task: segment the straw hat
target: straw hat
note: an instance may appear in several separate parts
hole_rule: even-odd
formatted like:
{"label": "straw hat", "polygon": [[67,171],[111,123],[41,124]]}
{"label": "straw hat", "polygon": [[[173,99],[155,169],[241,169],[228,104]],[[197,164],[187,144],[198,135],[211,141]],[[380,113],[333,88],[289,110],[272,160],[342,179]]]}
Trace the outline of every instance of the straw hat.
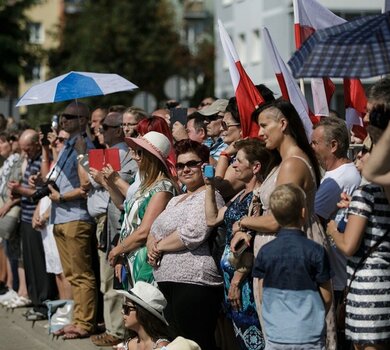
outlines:
{"label": "straw hat", "polygon": [[120,290],[115,290],[120,294],[131,300],[148,311],[166,324],[168,325],[168,323],[163,315],[163,311],[167,304],[167,302],[164,296],[159,289],[152,285],[148,283],[142,281],[138,281],[130,291]]}
{"label": "straw hat", "polygon": [[201,349],[197,343],[189,339],[184,338],[180,336],[176,338],[165,347],[170,350],[201,350]]}
{"label": "straw hat", "polygon": [[147,151],[152,154],[160,160],[164,165],[168,169],[166,162],[166,160],[170,152],[171,145],[169,140],[166,136],[161,133],[153,131],[150,131],[143,136],[135,138],[125,138],[126,143],[132,148],[139,147]]}

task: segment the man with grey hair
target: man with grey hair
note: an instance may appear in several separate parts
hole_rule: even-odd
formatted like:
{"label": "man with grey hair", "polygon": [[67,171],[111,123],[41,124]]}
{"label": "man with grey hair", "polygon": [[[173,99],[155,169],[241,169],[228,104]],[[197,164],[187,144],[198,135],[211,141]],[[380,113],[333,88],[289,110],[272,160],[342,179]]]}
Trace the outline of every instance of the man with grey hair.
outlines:
{"label": "man with grey hair", "polygon": [[[321,166],[325,171],[324,175],[315,197],[315,212],[319,217],[325,229],[328,221],[335,218],[338,222],[343,220],[343,211],[338,209],[337,204],[340,200],[341,193],[346,192],[349,196],[359,186],[361,179],[360,175],[353,162],[348,159],[347,154],[349,146],[349,134],[344,120],[336,117],[325,117],[314,128],[312,135],[312,146]],[[342,298],[344,289],[347,283],[346,258],[335,246],[330,248],[329,255],[332,270],[336,273],[333,279],[334,297],[336,303],[340,302]],[[339,344],[343,343],[343,333],[338,333],[338,340]]]}
{"label": "man with grey hair", "polygon": [[54,275],[46,272],[45,256],[40,232],[35,230],[32,225],[32,218],[37,204],[30,200],[36,189],[30,187],[28,181],[30,176],[35,175],[40,172],[42,159],[41,150],[41,146],[39,142],[39,135],[35,130],[27,129],[22,134],[19,139],[19,143],[21,150],[26,154],[26,165],[21,183],[11,181],[8,185],[11,191],[12,195],[21,197],[21,221],[19,231],[22,242],[23,263],[25,271],[26,281],[29,297],[32,301],[33,309],[29,311],[26,317],[29,320],[34,321],[47,318],[47,307],[42,303],[46,300],[54,298],[56,293]]}

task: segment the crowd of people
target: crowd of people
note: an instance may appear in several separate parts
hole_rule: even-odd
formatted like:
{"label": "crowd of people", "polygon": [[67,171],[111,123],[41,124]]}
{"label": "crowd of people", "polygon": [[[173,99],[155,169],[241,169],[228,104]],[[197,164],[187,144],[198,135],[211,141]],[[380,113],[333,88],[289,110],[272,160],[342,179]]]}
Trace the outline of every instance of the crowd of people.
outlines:
{"label": "crowd of people", "polygon": [[[312,129],[310,140],[297,111],[291,103],[275,96],[265,85],[256,86],[265,101],[249,116],[240,116],[236,98],[225,99],[205,98],[197,108],[183,109],[173,102],[149,115],[140,108],[123,106],[99,107],[92,111],[82,102],[72,101],[60,115],[59,127],[46,134],[44,130],[5,128],[0,134],[0,154],[3,160],[0,176],[1,207],[0,212],[0,303],[10,309],[31,306],[24,315],[29,322],[48,318],[47,300],[73,300],[72,321],[52,333],[65,339],[90,338],[95,345],[127,349],[247,349],[251,350],[276,349],[387,349],[390,345],[390,241],[389,168],[384,166],[389,156],[382,150],[372,161],[370,155],[380,142],[390,116],[390,78],[383,78],[369,90],[366,120],[368,134],[354,160],[349,158],[351,135],[343,119],[335,116],[324,117]],[[250,118],[260,126],[258,138],[244,138],[241,126],[243,118]],[[175,108],[187,114],[185,122],[176,118],[179,113]]]}

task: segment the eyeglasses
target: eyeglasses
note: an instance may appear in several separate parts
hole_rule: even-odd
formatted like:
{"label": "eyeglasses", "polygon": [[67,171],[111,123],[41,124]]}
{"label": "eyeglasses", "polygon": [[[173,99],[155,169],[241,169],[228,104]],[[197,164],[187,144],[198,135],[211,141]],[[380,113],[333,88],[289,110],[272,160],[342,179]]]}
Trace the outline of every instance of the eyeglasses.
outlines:
{"label": "eyeglasses", "polygon": [[61,143],[65,142],[65,141],[69,139],[62,137],[57,137],[56,140],[57,141]]}
{"label": "eyeglasses", "polygon": [[223,129],[223,130],[227,130],[231,127],[234,126],[238,126],[241,124],[239,123],[234,123],[228,124],[224,121],[221,121],[221,125]]}
{"label": "eyeglasses", "polygon": [[138,122],[134,123],[122,123],[121,126],[122,128],[127,127],[133,127],[138,125]]}
{"label": "eyeglasses", "polygon": [[105,131],[106,131],[110,128],[117,128],[121,126],[117,125],[119,126],[113,126],[105,124],[104,125],[103,123],[99,129],[100,132]]}
{"label": "eyeglasses", "polygon": [[68,120],[72,120],[80,118],[83,118],[83,116],[77,115],[75,115],[63,113],[62,115],[61,113],[61,117],[62,117]]}
{"label": "eyeglasses", "polygon": [[136,307],[133,305],[127,304],[123,304],[122,306],[122,310],[123,314],[128,315],[129,315],[131,311],[136,311]]}
{"label": "eyeglasses", "polygon": [[192,160],[185,163],[176,163],[176,166],[175,166],[178,171],[180,171],[184,170],[185,167],[192,169],[194,169],[200,166],[202,162],[201,160],[197,161],[196,160]]}

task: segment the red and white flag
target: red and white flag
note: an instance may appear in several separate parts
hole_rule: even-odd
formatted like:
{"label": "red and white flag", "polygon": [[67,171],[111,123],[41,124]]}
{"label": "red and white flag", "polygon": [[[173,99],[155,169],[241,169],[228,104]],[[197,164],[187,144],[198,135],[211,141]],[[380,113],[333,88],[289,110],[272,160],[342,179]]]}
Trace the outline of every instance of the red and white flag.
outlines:
{"label": "red and white flag", "polygon": [[266,46],[267,51],[271,60],[272,64],[283,98],[291,102],[297,111],[304,125],[308,140],[311,140],[311,136],[313,125],[309,117],[309,108],[306,100],[303,94],[287,66],[281,57],[271,37],[267,28],[263,27],[262,31]]}
{"label": "red and white flag", "polygon": [[[314,0],[304,1],[306,0],[293,0],[294,10],[294,25],[296,49],[300,48],[303,43],[315,30],[343,23],[338,21],[338,19],[345,21],[328,10]],[[313,96],[314,112],[316,116],[329,116],[329,103],[335,90],[335,86],[331,80],[327,78],[312,78],[311,81],[312,94]]]}
{"label": "red and white flag", "polygon": [[220,20],[218,20],[219,31],[223,49],[228,63],[229,70],[235,93],[239,112],[242,132],[243,137],[258,137],[259,125],[253,121],[251,117],[252,112],[256,109],[256,107],[264,103],[264,99],[256,88],[244,69],[241,63],[238,55],[233,43]]}
{"label": "red and white flag", "polygon": [[[316,30],[339,25],[346,22],[346,20],[336,15],[315,0],[293,0],[294,10],[294,23],[296,47],[299,48],[306,39]],[[365,92],[360,80],[356,79],[344,79],[344,94],[346,113],[346,121],[348,126],[357,125],[363,125],[362,120],[358,118],[363,117],[365,108],[366,101]],[[315,109],[315,113],[317,116],[317,110],[320,115],[328,108],[328,102],[325,107],[325,94],[327,100],[330,101],[330,91],[334,89],[334,85],[330,80],[325,78],[324,80],[324,87],[321,86],[322,79],[316,79],[312,82],[312,86]],[[313,91],[313,84],[315,87]]]}

